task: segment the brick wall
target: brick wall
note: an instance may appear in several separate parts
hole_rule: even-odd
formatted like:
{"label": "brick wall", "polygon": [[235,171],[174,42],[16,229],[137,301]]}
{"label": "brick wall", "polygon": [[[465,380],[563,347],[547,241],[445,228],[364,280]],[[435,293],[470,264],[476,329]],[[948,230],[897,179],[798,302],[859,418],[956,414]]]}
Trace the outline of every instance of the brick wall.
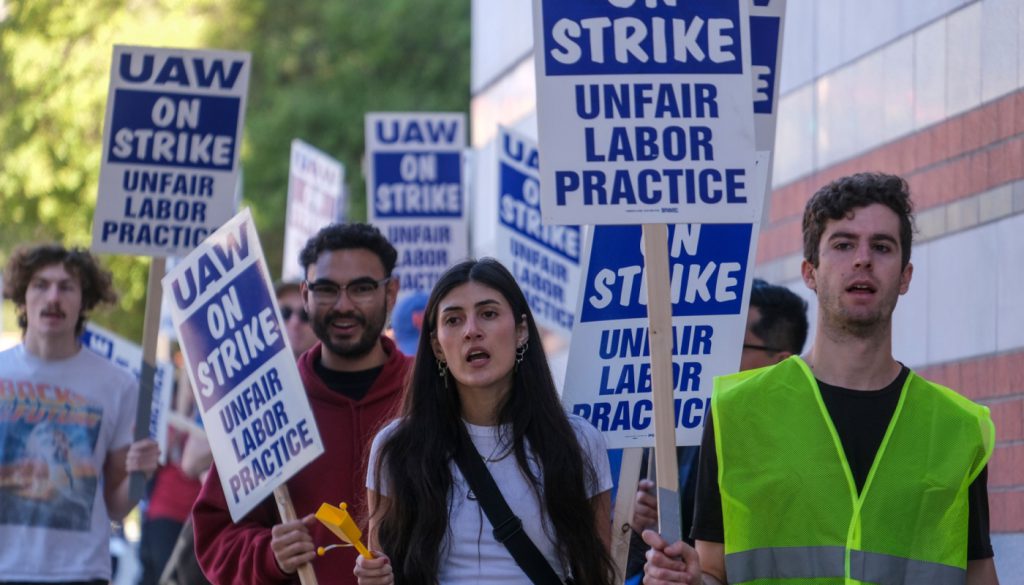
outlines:
{"label": "brick wall", "polygon": [[[801,219],[804,204],[817,188],[836,178],[861,171],[879,171],[903,175],[909,182],[918,214],[943,207],[1006,184],[1024,179],[1024,94],[1022,90],[986,104],[773,190],[767,224],[762,227],[758,251],[758,264],[779,260],[802,252]],[[920,372],[926,377],[956,390],[991,409],[997,432],[996,448],[989,465],[989,493],[991,528],[994,533],[1024,532],[1024,352],[1024,348],[1010,352],[925,367]]]}

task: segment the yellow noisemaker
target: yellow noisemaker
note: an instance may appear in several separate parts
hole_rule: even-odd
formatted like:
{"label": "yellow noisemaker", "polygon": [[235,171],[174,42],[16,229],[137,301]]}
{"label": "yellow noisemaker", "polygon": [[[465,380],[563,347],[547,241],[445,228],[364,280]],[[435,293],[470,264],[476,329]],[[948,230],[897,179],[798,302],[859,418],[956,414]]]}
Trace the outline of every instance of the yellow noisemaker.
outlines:
{"label": "yellow noisemaker", "polygon": [[[340,539],[352,546],[366,559],[374,559],[373,555],[363,544],[360,540],[362,533],[348,512],[346,503],[342,502],[338,508],[326,503],[322,504],[314,516]],[[334,547],[318,547],[318,555],[323,556],[328,549]]]}

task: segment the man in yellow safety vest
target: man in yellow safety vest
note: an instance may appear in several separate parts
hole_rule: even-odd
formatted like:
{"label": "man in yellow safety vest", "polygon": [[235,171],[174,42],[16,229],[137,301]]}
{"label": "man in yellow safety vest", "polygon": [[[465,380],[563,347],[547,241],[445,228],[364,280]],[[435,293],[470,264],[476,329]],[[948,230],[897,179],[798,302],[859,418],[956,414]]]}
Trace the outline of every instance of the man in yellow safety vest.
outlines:
{"label": "man in yellow safety vest", "polygon": [[818,191],[805,207],[803,279],[818,298],[817,331],[810,353],[768,367],[717,379],[701,456],[694,527],[695,549],[682,542],[667,543],[651,530],[643,534],[650,546],[644,583],[736,583],[820,585],[869,583],[913,585],[998,584],[989,537],[986,466],[994,445],[994,429],[987,408],[975,404],[948,389],[921,378],[892,356],[892,314],[899,296],[907,292],[911,279],[912,206],[905,180],[891,175],[862,173],[836,180]]}

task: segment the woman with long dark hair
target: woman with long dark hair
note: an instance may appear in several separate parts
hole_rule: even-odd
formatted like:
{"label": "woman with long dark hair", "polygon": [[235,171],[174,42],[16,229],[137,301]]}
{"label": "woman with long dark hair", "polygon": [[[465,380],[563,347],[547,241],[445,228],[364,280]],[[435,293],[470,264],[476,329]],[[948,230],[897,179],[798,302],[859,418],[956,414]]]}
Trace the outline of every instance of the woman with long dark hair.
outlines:
{"label": "woman with long dark hair", "polygon": [[417,355],[400,416],[376,436],[371,450],[367,481],[371,546],[385,553],[374,560],[358,559],[355,573],[361,584],[528,583],[527,575],[492,533],[492,527],[454,458],[465,449],[482,459],[511,509],[522,521],[524,531],[563,583],[567,578],[586,585],[611,585],[613,571],[608,552],[611,479],[603,437],[580,417],[566,416],[556,391],[530,308],[514,277],[497,261],[485,258],[456,264],[441,276],[428,300]]}

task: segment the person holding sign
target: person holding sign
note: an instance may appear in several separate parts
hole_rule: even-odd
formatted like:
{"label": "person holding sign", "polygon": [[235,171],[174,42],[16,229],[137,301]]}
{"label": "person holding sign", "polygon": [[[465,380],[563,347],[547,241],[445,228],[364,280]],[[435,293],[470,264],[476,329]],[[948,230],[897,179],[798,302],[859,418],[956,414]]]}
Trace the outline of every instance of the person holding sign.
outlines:
{"label": "person holding sign", "polygon": [[[373,559],[358,558],[355,571],[360,583],[524,583],[528,577],[535,582],[562,582],[570,575],[576,582],[598,585],[612,583],[612,568],[608,551],[611,477],[603,437],[583,419],[565,414],[549,371],[537,327],[521,288],[507,269],[494,259],[467,260],[448,269],[435,285],[425,309],[423,329],[401,417],[384,428],[372,442],[367,479],[371,547],[382,551]],[[525,567],[522,554],[536,563]],[[551,580],[538,580],[537,573]]]}
{"label": "person holding sign", "polygon": [[[756,277],[752,284],[739,371],[745,371],[776,364],[802,351],[808,334],[807,303],[798,295],[786,287],[769,283]],[[645,547],[640,535],[646,528],[656,528],[658,521],[657,498],[655,494],[655,482],[644,478],[639,484],[635,499],[629,560],[626,574],[632,576],[642,574]],[[681,488],[679,494],[682,532],[687,543],[693,545],[693,540],[686,537],[691,530],[697,487],[697,464],[700,446],[677,447]]]}
{"label": "person holding sign", "polygon": [[348,502],[357,515],[366,509],[363,499],[363,464],[372,435],[396,410],[410,361],[383,332],[399,290],[399,281],[392,276],[398,253],[377,229],[366,224],[334,224],[321,229],[306,245],[299,258],[307,276],[301,287],[303,303],[320,343],[303,354],[297,363],[326,452],[287,482],[298,520],[281,524],[271,497],[234,525],[217,473],[210,473],[193,511],[197,554],[205,574],[213,583],[277,584],[293,581],[298,567],[312,561],[319,583],[355,583],[351,570],[356,555],[351,549],[339,549],[317,559],[316,544],[335,542],[335,537],[315,520],[314,514],[323,502]]}
{"label": "person holding sign", "polygon": [[811,578],[856,580],[877,583],[963,583],[992,585],[998,583],[989,536],[986,465],[994,445],[994,428],[988,411],[948,389],[921,378],[892,356],[892,313],[899,296],[906,293],[911,281],[912,206],[906,182],[897,176],[862,173],[836,180],[819,190],[805,207],[803,280],[818,298],[817,334],[810,352],[804,358],[792,357],[776,365],[717,379],[702,449],[695,524],[696,551],[681,542],[668,544],[652,531],[644,531],[644,540],[654,548],[648,554],[645,583],[793,582]]}
{"label": "person holding sign", "polygon": [[129,496],[128,475],[137,471],[152,476],[158,466],[159,448],[151,438],[132,442],[132,429],[139,384],[131,374],[81,345],[80,339],[88,312],[101,303],[116,302],[111,276],[87,250],[56,245],[43,245],[16,250],[4,271],[4,296],[15,302],[24,342],[0,354],[0,475],[0,569],[0,579],[10,583],[51,582],[106,584],[111,576],[110,537],[111,521],[120,521],[137,503]]}

